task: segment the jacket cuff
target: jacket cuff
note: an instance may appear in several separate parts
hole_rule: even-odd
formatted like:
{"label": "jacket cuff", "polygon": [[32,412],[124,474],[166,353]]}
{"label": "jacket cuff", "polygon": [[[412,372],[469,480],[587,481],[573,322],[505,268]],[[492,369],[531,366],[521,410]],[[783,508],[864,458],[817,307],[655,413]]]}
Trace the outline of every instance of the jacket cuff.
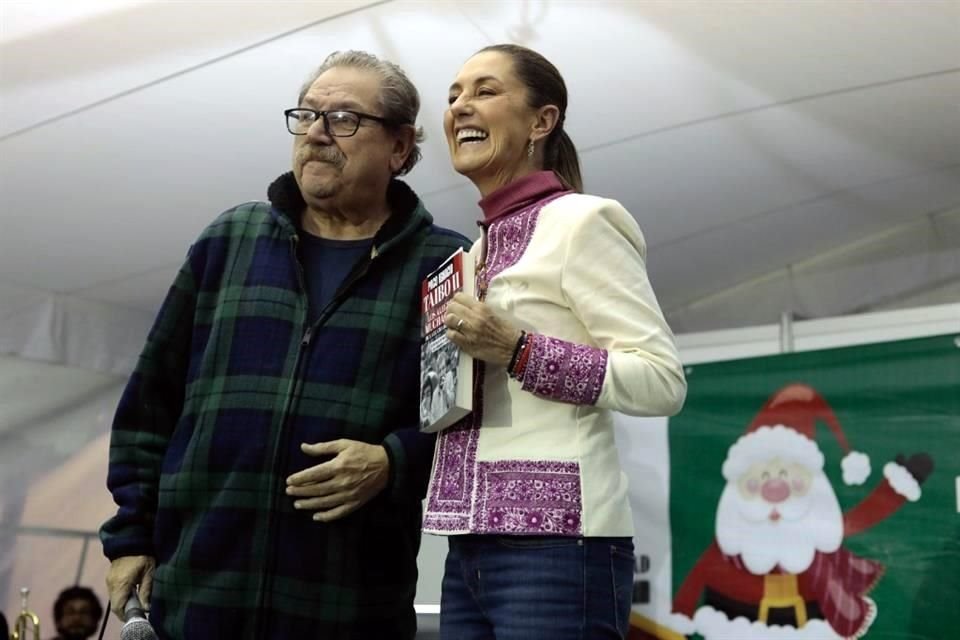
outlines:
{"label": "jacket cuff", "polygon": [[436,435],[420,433],[418,427],[393,431],[381,443],[385,450],[389,461],[389,470],[387,492],[391,500],[400,501],[425,498]]}
{"label": "jacket cuff", "polygon": [[531,350],[522,379],[522,389],[542,397],[577,405],[594,405],[600,395],[606,373],[608,354],[606,350],[566,341],[538,334],[530,334]]}
{"label": "jacket cuff", "polygon": [[154,549],[151,535],[135,533],[131,534],[118,534],[110,531],[110,523],[109,521],[101,527],[99,534],[105,557],[111,561],[121,557],[132,556],[155,556]]}

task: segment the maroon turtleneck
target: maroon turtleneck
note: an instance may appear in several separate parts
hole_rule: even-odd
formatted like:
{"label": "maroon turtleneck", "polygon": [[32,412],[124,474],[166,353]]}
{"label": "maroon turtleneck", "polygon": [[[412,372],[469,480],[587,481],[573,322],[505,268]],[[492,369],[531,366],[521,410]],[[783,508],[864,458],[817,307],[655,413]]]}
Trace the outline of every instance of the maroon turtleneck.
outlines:
{"label": "maroon turtleneck", "polygon": [[539,171],[527,175],[496,190],[480,200],[479,205],[483,211],[484,217],[482,224],[488,224],[502,216],[522,210],[536,203],[547,202],[571,191],[562,183],[553,171]]}

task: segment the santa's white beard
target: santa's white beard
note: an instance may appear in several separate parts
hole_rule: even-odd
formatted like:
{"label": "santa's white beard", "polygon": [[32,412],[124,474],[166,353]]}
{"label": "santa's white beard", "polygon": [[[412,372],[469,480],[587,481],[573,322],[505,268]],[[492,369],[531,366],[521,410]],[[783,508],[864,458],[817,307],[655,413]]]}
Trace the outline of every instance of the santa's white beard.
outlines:
{"label": "santa's white beard", "polygon": [[[716,519],[716,534],[719,547],[727,555],[740,555],[749,572],[758,575],[765,575],[778,565],[787,572],[797,574],[807,569],[812,562],[816,551],[833,552],[839,548],[843,535],[843,517],[836,495],[823,473],[819,472],[814,478],[809,492],[803,497],[792,496],[782,503],[774,505],[758,498],[748,501],[741,496],[734,482],[727,483],[719,502]],[[775,507],[781,517],[774,522],[769,517]]]}

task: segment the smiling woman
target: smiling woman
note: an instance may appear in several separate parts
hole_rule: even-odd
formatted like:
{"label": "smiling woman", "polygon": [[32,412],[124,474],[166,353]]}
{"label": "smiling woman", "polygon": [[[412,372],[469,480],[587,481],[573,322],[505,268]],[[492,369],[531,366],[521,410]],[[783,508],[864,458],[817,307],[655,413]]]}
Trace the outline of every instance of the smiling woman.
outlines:
{"label": "smiling woman", "polygon": [[566,88],[562,78],[553,65],[539,55],[528,55],[526,49],[512,45],[495,45],[482,50],[464,65],[450,89],[444,127],[454,167],[460,173],[470,178],[484,196],[496,189],[541,168],[555,171],[569,188],[582,192],[582,183],[576,150],[563,128],[566,109]]}
{"label": "smiling woman", "polygon": [[465,63],[450,86],[444,126],[453,167],[475,184],[481,195],[483,235],[467,257],[477,264],[479,300],[458,294],[448,306],[448,338],[479,362],[474,414],[439,434],[425,517],[425,531],[450,536],[442,589],[441,636],[558,640],[623,638],[627,631],[634,562],[626,478],[618,466],[611,411],[640,415],[666,415],[678,412],[687,389],[677,351],[646,276],[644,239],[634,220],[618,202],[583,194],[577,153],[563,128],[567,102],[566,85],[556,68],[538,53],[513,44],[484,48]]}

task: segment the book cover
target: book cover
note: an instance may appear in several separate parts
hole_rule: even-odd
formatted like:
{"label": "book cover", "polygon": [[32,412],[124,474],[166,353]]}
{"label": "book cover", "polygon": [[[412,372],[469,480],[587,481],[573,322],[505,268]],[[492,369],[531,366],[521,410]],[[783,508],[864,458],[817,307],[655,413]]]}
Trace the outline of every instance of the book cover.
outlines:
{"label": "book cover", "polygon": [[447,338],[444,320],[447,314],[447,306],[456,293],[461,291],[474,296],[474,266],[467,251],[460,249],[445,261],[423,281],[421,290],[423,325],[423,339],[421,349],[420,412],[420,424],[422,432],[437,432],[455,423],[473,411],[473,358],[463,352]]}

